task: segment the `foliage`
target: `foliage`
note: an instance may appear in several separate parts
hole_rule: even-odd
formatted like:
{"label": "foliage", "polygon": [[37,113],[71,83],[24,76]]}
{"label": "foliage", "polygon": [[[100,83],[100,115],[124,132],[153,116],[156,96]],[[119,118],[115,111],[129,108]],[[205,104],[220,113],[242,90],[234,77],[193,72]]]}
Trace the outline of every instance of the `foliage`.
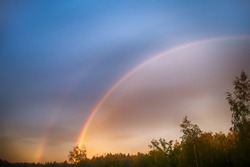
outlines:
{"label": "foliage", "polygon": [[165,139],[161,138],[158,140],[153,139],[151,142],[151,146],[150,144],[149,147],[151,150],[149,153],[149,154],[151,161],[152,166],[178,166],[178,162],[181,149],[180,147],[180,143],[176,141],[175,140],[175,144],[171,139],[168,143]]}
{"label": "foliage", "polygon": [[236,144],[236,150],[237,154],[235,160],[237,162],[238,166],[245,166],[247,163],[249,167],[250,165],[250,133],[250,80],[247,75],[243,70],[238,78],[237,76],[234,82],[233,81],[234,89],[233,93],[231,93],[227,92],[227,99],[230,106],[230,109],[232,113],[232,121],[233,127],[230,129],[236,132],[237,132],[238,136]]}
{"label": "foliage", "polygon": [[69,160],[69,162],[76,165],[83,164],[86,159],[87,161],[87,157],[86,150],[85,146],[82,146],[81,149],[78,145],[74,147],[72,151],[70,151],[68,156]]}
{"label": "foliage", "polygon": [[232,111],[232,118],[233,130],[240,132],[243,132],[247,129],[244,129],[246,125],[249,129],[249,124],[248,126],[250,119],[250,81],[247,75],[243,70],[238,78],[237,76],[236,79],[233,83],[234,87],[234,89],[233,93],[231,93],[227,92],[227,99],[230,106],[230,110]]}
{"label": "foliage", "polygon": [[198,126],[198,125],[190,123],[192,122],[187,119],[187,116],[185,116],[183,120],[182,124],[180,124],[181,130],[183,132],[183,136],[181,137],[183,141],[182,142],[184,147],[183,148],[185,156],[185,157],[189,157],[190,161],[188,163],[193,166],[199,167],[198,157],[197,152],[197,148],[196,144],[202,132]]}
{"label": "foliage", "polygon": [[185,116],[182,123],[180,125],[181,129],[182,127],[181,131],[183,132],[183,136],[180,138],[182,138],[184,142],[191,140],[194,140],[198,138],[201,133],[202,132],[198,126],[198,125],[190,123],[192,122],[188,120],[187,117],[188,116]]}

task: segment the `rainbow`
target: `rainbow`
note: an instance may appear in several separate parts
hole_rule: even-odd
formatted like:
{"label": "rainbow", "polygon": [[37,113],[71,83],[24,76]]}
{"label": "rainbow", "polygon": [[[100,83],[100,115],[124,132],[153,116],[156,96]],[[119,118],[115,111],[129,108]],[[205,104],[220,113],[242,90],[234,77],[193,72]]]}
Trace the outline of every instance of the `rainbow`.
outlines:
{"label": "rainbow", "polygon": [[54,123],[59,112],[59,109],[56,109],[53,113],[52,111],[52,115],[49,121],[48,126],[45,133],[45,138],[44,136],[40,144],[37,152],[36,153],[35,157],[35,161],[38,163],[42,161],[43,161],[43,156],[46,146],[47,143],[49,139],[50,133],[51,135],[51,130],[52,130],[51,128],[53,127],[53,123]]}
{"label": "rainbow", "polygon": [[155,60],[160,58],[160,57],[169,55],[170,54],[179,50],[194,46],[199,44],[216,41],[225,40],[244,39],[250,38],[250,35],[242,35],[240,36],[235,36],[219,37],[206,39],[192,42],[181,45],[178,46],[153,56],[153,57],[140,64],[131,70],[127,73],[119,80],[113,85],[111,87],[98,102],[90,113],[86,121],[83,126],[77,141],[77,145],[81,146],[84,145],[84,140],[89,127],[94,117],[102,105],[112,92],[120,85],[132,75],[143,67],[147,65]]}
{"label": "rainbow", "polygon": [[[34,153],[35,162],[37,162],[38,163],[44,161],[43,156],[46,149],[46,144],[48,143],[49,139],[50,136],[52,132],[52,128],[56,120],[56,119],[60,112],[60,109],[63,108],[64,101],[69,97],[70,93],[71,92],[73,91],[79,82],[75,81],[77,82],[73,83],[71,87],[66,92],[62,97],[61,101],[57,107],[52,111],[52,114],[45,130],[44,135],[44,136],[41,141],[40,145],[39,145],[37,150],[35,154]],[[82,78],[84,76],[82,75],[78,78]]]}

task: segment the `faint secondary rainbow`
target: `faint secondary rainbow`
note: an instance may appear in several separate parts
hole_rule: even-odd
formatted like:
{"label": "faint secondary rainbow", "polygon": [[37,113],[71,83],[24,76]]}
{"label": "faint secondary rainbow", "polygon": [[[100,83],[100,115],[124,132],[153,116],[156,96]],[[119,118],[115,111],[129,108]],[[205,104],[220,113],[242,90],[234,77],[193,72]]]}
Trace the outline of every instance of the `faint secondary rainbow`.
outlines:
{"label": "faint secondary rainbow", "polygon": [[242,35],[238,36],[234,36],[220,37],[205,39],[196,41],[189,43],[183,44],[168,50],[155,55],[151,58],[145,61],[134,68],[127,73],[119,80],[113,85],[111,87],[104,95],[99,101],[90,113],[83,126],[77,141],[78,146],[82,146],[87,132],[90,125],[96,113],[97,113],[101,106],[113,91],[126,80],[133,74],[139,70],[143,67],[157,59],[158,59],[161,57],[166,56],[179,50],[194,46],[199,44],[216,41],[224,40],[228,40],[245,39],[250,38],[250,35]]}
{"label": "faint secondary rainbow", "polygon": [[[37,151],[35,155],[35,162],[38,163],[42,162],[45,159],[43,159],[45,148],[46,150],[46,144],[48,143],[50,134],[51,134],[52,128],[55,121],[60,111],[61,110],[59,110],[61,106],[59,106],[57,107],[59,108],[57,108],[53,111],[49,121],[47,125],[47,127],[45,131],[44,136],[42,139]],[[64,103],[60,104],[62,105]]]}
{"label": "faint secondary rainbow", "polygon": [[59,104],[52,112],[52,114],[45,130],[44,135],[44,136],[41,141],[35,154],[34,155],[35,161],[36,163],[40,163],[44,161],[44,153],[46,149],[46,146],[49,141],[49,138],[52,132],[52,129],[57,118],[60,113],[60,111],[63,107],[64,101],[70,96],[70,92],[74,92],[73,91],[78,84],[79,84],[79,80],[84,76],[84,74],[78,77],[80,78],[74,82],[61,98],[61,102]]}

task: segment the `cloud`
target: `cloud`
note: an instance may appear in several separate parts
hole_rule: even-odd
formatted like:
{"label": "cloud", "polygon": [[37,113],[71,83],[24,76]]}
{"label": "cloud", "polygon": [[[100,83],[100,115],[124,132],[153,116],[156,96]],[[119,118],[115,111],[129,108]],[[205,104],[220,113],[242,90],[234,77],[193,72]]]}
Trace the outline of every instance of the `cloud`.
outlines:
{"label": "cloud", "polygon": [[[145,141],[141,136],[148,140],[158,137],[165,137],[169,139],[178,139],[180,133],[180,129],[179,125],[185,115],[186,115],[203,129],[207,131],[228,131],[230,124],[230,118],[231,114],[227,105],[225,92],[232,90],[232,81],[237,74],[243,69],[250,72],[250,68],[245,61],[249,62],[249,39],[236,39],[232,40],[224,40],[212,41],[198,44],[192,47],[176,51],[176,52],[162,57],[154,61],[137,71],[119,86],[105,101],[101,106],[93,120],[87,134],[88,139],[101,138],[103,143],[122,142],[115,137],[120,136],[125,139],[124,135],[129,137],[124,143],[124,145],[129,145],[129,143],[137,140],[144,143]],[[125,149],[123,145],[121,149]]]}

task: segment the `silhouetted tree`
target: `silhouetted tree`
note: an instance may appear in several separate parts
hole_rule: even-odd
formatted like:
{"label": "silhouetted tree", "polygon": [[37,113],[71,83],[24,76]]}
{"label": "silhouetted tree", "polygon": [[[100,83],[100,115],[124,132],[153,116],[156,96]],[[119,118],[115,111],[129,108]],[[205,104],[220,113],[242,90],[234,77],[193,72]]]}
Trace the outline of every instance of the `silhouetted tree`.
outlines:
{"label": "silhouetted tree", "polygon": [[238,157],[237,161],[237,165],[240,166],[250,166],[250,113],[250,81],[247,75],[243,70],[238,78],[237,76],[234,82],[233,81],[234,89],[233,93],[231,93],[227,92],[227,99],[230,106],[230,109],[232,113],[232,123],[233,127],[230,129],[238,133],[237,150],[237,154],[236,156]]}
{"label": "silhouetted tree", "polygon": [[250,120],[250,81],[247,75],[243,70],[238,78],[237,76],[236,79],[233,83],[234,87],[234,89],[233,93],[231,93],[227,92],[227,99],[230,106],[230,110],[232,111],[232,122],[233,126],[232,130],[234,130],[242,133],[243,132],[244,133],[246,129],[245,128],[246,124],[248,124]]}
{"label": "silhouetted tree", "polygon": [[[182,123],[180,125],[182,133],[183,131],[182,142],[184,147],[183,150],[185,153],[186,161],[187,159],[189,165],[199,167],[197,151],[197,147],[196,145],[200,136],[202,132],[198,126],[198,125],[190,123],[192,122],[187,119],[187,116],[185,116]],[[192,163],[195,162],[195,164]]]}
{"label": "silhouetted tree", "polygon": [[74,147],[72,151],[70,151],[68,156],[69,160],[69,162],[75,165],[82,165],[85,163],[83,162],[87,160],[87,157],[86,150],[85,146],[79,147],[78,145]]}

